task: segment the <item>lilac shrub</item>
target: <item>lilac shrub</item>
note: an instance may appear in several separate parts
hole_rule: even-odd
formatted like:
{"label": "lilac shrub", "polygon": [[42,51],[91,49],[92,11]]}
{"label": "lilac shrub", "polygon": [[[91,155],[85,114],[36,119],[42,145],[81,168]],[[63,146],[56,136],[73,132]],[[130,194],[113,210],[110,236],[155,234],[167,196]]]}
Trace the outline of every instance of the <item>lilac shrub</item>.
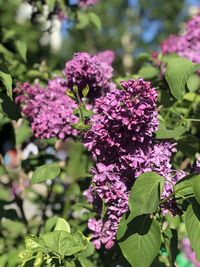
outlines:
{"label": "lilac shrub", "polygon": [[[89,189],[84,193],[88,200],[96,207],[99,214],[105,213],[101,219],[90,219],[88,226],[93,232],[93,242],[98,250],[103,244],[108,249],[114,245],[115,237],[119,222],[124,213],[128,210],[128,198],[129,192],[136,178],[144,172],[154,171],[166,178],[166,182],[162,197],[164,198],[170,195],[173,189],[172,185],[182,178],[183,174],[179,173],[172,169],[170,162],[172,154],[176,152],[175,145],[164,141],[155,141],[152,136],[158,127],[158,116],[156,104],[157,98],[157,93],[155,88],[151,87],[151,83],[147,82],[142,79],[130,80],[127,82],[122,82],[123,90],[115,89],[108,93],[103,98],[97,99],[94,110],[95,113],[91,119],[92,127],[85,135],[84,139],[84,143],[87,149],[92,152],[93,157],[97,162],[95,170],[93,169],[94,175],[93,182]],[[178,209],[173,201],[169,200],[163,206],[163,214],[169,211],[176,213]]]}
{"label": "lilac shrub", "polygon": [[22,113],[28,118],[31,124],[31,127],[36,137],[43,138],[50,138],[57,137],[61,139],[64,139],[71,136],[77,136],[78,131],[71,126],[78,122],[78,118],[73,114],[73,110],[77,108],[76,102],[69,97],[66,93],[66,81],[61,78],[56,78],[49,81],[45,89],[38,84],[32,85],[25,83],[19,86],[15,90],[16,95],[15,102],[20,105]]}
{"label": "lilac shrub", "polygon": [[200,63],[200,52],[199,54],[200,48],[200,11],[199,13],[186,23],[185,31],[182,35],[174,36],[176,35],[171,35],[165,40],[161,43],[161,47],[163,54],[173,53],[177,53],[179,56],[184,57],[194,62],[195,63]]}
{"label": "lilac shrub", "polygon": [[[74,110],[78,108],[76,101],[72,99],[66,94],[66,90],[73,89],[74,84],[79,87],[80,97],[82,97],[81,92],[85,87],[89,86],[89,92],[88,97],[95,97],[104,95],[106,91],[112,90],[115,86],[111,81],[113,69],[111,65],[116,55],[112,51],[108,50],[108,51],[101,52],[95,55],[90,55],[84,52],[75,54],[72,60],[66,63],[66,66],[64,72],[67,76],[67,80],[61,78],[57,78],[50,80],[45,88],[41,87],[39,84],[31,85],[27,83],[20,85],[15,89],[16,99],[16,103],[20,105],[22,113],[30,120],[32,129],[36,137],[43,138],[49,138],[56,137],[60,139],[65,139],[71,136],[77,136],[78,132],[72,125],[77,124],[79,120],[77,116],[74,115]],[[91,110],[91,105],[87,107]]]}

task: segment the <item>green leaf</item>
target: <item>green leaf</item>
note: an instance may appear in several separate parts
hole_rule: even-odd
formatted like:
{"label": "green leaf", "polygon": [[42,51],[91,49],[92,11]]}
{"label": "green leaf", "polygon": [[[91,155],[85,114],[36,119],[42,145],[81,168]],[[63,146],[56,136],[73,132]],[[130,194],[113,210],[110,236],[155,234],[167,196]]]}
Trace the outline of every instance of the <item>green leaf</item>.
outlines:
{"label": "green leaf", "polygon": [[16,144],[19,145],[23,143],[23,142],[27,140],[32,136],[32,132],[30,126],[29,128],[28,122],[24,120],[22,124],[19,129],[17,129],[15,133],[16,135],[15,134],[16,138]]}
{"label": "green leaf", "polygon": [[86,258],[82,257],[79,257],[78,260],[80,263],[82,267],[94,267],[97,265],[94,265],[91,261]]}
{"label": "green leaf", "polygon": [[69,267],[76,267],[76,265],[74,261],[66,261],[66,266]]}
{"label": "green leaf", "polygon": [[94,245],[90,242],[89,241],[87,248],[83,251],[81,252],[81,256],[86,257],[84,258],[89,257],[95,253],[95,249]]}
{"label": "green leaf", "polygon": [[42,246],[41,242],[39,238],[33,235],[29,235],[25,237],[25,246],[27,250],[36,250],[42,247]]}
{"label": "green leaf", "polygon": [[14,38],[15,36],[15,31],[13,30],[8,30],[4,28],[2,28],[3,38],[2,37],[3,42],[6,42]]}
{"label": "green leaf", "polygon": [[68,96],[74,100],[76,100],[76,96],[75,95],[72,91],[68,90],[67,89],[66,93]]}
{"label": "green leaf", "polygon": [[159,128],[156,132],[156,138],[159,139],[173,139],[177,140],[178,139],[186,132],[186,128],[182,126],[177,126],[172,130],[167,129],[164,123],[160,122],[159,124]]}
{"label": "green leaf", "polygon": [[6,266],[7,261],[8,257],[8,255],[6,254],[2,255],[0,257],[0,266],[3,266],[1,267]]}
{"label": "green leaf", "polygon": [[188,236],[191,245],[196,254],[197,260],[200,261],[200,237],[199,239],[200,233],[200,207],[197,203],[193,203],[192,205],[191,203],[187,209],[185,217],[185,223]]}
{"label": "green leaf", "polygon": [[[129,217],[127,220],[126,219],[126,214],[124,214],[120,221],[117,232],[117,238],[118,240],[122,238],[123,237],[127,230],[128,224],[132,219],[132,218],[130,218],[130,216]],[[131,219],[129,221],[129,218]]]}
{"label": "green leaf", "polygon": [[180,138],[177,143],[177,150],[180,151],[186,155],[187,157],[194,158],[196,153],[200,151],[200,143],[199,139],[196,136],[188,135]]}
{"label": "green leaf", "polygon": [[171,95],[170,91],[165,89],[161,89],[159,90],[161,95],[160,104],[167,108],[172,107],[172,106],[174,103],[175,102]]}
{"label": "green leaf", "polygon": [[9,59],[9,60],[14,58],[15,54],[14,56],[14,53],[13,53],[4,46],[1,44],[0,45],[0,54],[2,54],[6,57],[5,58]]}
{"label": "green leaf", "polygon": [[71,232],[70,226],[67,221],[62,218],[58,218],[57,221],[54,231],[59,230],[65,231],[69,233]]}
{"label": "green leaf", "polygon": [[19,120],[17,119],[21,118],[20,110],[18,106],[5,94],[4,93],[0,93],[0,100],[3,102],[0,102],[0,112],[1,112],[10,119],[13,120]]}
{"label": "green leaf", "polygon": [[165,180],[164,178],[153,172],[148,172],[139,176],[136,181],[133,187],[132,188],[129,198],[129,206],[131,213],[134,217],[144,214],[148,214],[156,212],[160,202],[160,196],[163,189],[163,187]]}
{"label": "green leaf", "polygon": [[44,242],[47,248],[49,248],[53,253],[57,253],[61,255],[61,257],[68,256],[70,256],[79,252],[86,249],[87,247],[88,242],[86,238],[82,238],[84,237],[79,233],[71,234],[65,231],[61,231],[57,231],[51,232],[44,234],[41,238]]}
{"label": "green leaf", "polygon": [[83,96],[86,97],[88,95],[89,91],[89,86],[87,85],[82,91]]}
{"label": "green leaf", "polygon": [[145,79],[151,79],[157,77],[159,73],[159,70],[151,65],[146,65],[148,66],[144,66],[139,70],[138,74],[139,76],[144,78]]}
{"label": "green leaf", "polygon": [[56,2],[56,0],[46,0],[46,2],[49,8],[49,9],[51,13],[54,9]]}
{"label": "green leaf", "polygon": [[49,232],[52,231],[55,226],[58,219],[58,217],[57,216],[53,216],[49,218],[48,218],[46,222],[45,223],[45,232]]}
{"label": "green leaf", "polygon": [[2,166],[0,162],[0,177],[4,175],[5,173],[6,175],[6,171],[4,166],[3,165]]}
{"label": "green leaf", "polygon": [[1,64],[0,65],[0,79],[4,85],[7,90],[7,94],[12,100],[12,78],[7,67],[5,65]]}
{"label": "green leaf", "polygon": [[176,183],[174,187],[174,191],[176,195],[175,194],[175,199],[177,204],[182,206],[182,211],[186,210],[190,201],[189,199],[194,198],[193,185],[193,184],[195,181],[200,179],[200,175],[194,174],[192,175],[188,175],[183,178]]}
{"label": "green leaf", "polygon": [[80,12],[81,11],[77,12],[78,22],[76,25],[76,28],[81,30],[82,29],[86,27],[89,23],[89,19],[88,15],[85,14]]}
{"label": "green leaf", "polygon": [[[11,193],[9,189],[2,185],[0,185],[0,201],[8,201],[6,202],[12,201],[12,197]],[[0,218],[3,217],[5,217],[1,215],[3,214],[1,214]],[[1,178],[1,174],[0,176]]]}
{"label": "green leaf", "polygon": [[101,20],[98,15],[97,15],[94,13],[90,12],[88,15],[89,21],[94,24],[95,27],[100,31],[102,27]]}
{"label": "green leaf", "polygon": [[198,74],[194,74],[190,75],[190,76],[187,82],[187,86],[190,91],[193,92],[197,91],[200,87],[200,78]]}
{"label": "green leaf", "polygon": [[78,123],[70,125],[73,127],[73,128],[81,131],[88,131],[91,127],[91,125],[86,124],[80,121]]}
{"label": "green leaf", "polygon": [[47,180],[48,179],[53,179],[59,175],[60,173],[60,168],[58,164],[54,163],[50,164],[46,164],[39,167],[34,171],[32,176],[31,183],[34,184],[42,182]]}
{"label": "green leaf", "polygon": [[200,100],[200,95],[198,93],[190,92],[186,94],[183,99],[188,101],[196,103],[197,101],[199,104]]}
{"label": "green leaf", "polygon": [[188,175],[184,177],[175,184],[174,189],[175,191],[180,193],[181,194],[186,195],[187,192],[188,194],[188,190],[189,188],[191,194],[193,192],[192,190],[193,184],[195,181],[200,179],[200,175],[194,174],[192,175]]}
{"label": "green leaf", "polygon": [[67,147],[69,158],[66,164],[66,169],[67,175],[69,175],[74,180],[75,180],[82,177],[83,178],[89,175],[89,171],[92,166],[92,164],[91,159],[87,157],[86,151],[84,147],[80,142],[75,142],[71,141],[66,145],[69,147]]}
{"label": "green leaf", "polygon": [[3,218],[5,219],[1,222],[1,226],[4,230],[5,232],[5,229],[7,233],[10,237],[11,238],[15,239],[16,238],[21,235],[22,232],[24,228],[24,226],[22,222],[9,219],[5,218],[7,219]]}
{"label": "green leaf", "polygon": [[38,251],[37,256],[36,254],[36,258],[34,262],[34,267],[40,267],[42,265],[43,257],[43,252],[42,251]]}
{"label": "green leaf", "polygon": [[26,61],[27,59],[26,60],[27,49],[27,45],[26,41],[17,40],[16,42],[15,40],[15,44],[16,48],[20,55],[23,60]]}
{"label": "green leaf", "polygon": [[18,255],[19,255],[19,251],[16,249],[12,248],[12,249],[8,254],[8,261],[7,265],[8,267],[12,267],[19,266],[20,261]]}
{"label": "green leaf", "polygon": [[165,77],[169,85],[172,94],[176,99],[180,101],[182,100],[185,93],[185,89],[187,81],[191,74],[200,68],[200,64],[195,65],[190,61],[184,58],[176,57],[172,58],[168,62],[166,70]]}
{"label": "green leaf", "polygon": [[30,250],[22,250],[24,251],[20,251],[19,256],[20,260],[25,261],[31,258],[32,256],[32,251]]}
{"label": "green leaf", "polygon": [[149,218],[150,217],[145,215],[134,218],[128,225],[127,230],[125,234],[119,241],[119,245],[121,249],[124,256],[131,265],[131,266],[136,267],[143,267],[149,267],[155,258],[159,251],[161,243],[161,233],[159,225],[157,222]]}
{"label": "green leaf", "polygon": [[200,204],[200,176],[199,174],[193,182],[192,187],[195,197],[199,204]]}

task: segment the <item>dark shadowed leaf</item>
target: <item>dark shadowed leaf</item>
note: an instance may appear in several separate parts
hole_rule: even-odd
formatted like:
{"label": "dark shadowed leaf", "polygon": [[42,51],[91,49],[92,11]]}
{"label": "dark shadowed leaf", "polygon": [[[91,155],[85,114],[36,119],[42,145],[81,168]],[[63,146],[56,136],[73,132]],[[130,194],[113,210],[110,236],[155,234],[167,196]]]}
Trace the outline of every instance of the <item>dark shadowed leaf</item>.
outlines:
{"label": "dark shadowed leaf", "polygon": [[0,65],[0,79],[5,87],[7,91],[7,95],[12,99],[12,78],[7,67],[5,65],[1,64]]}
{"label": "dark shadowed leaf", "polygon": [[0,102],[0,112],[1,112],[9,118],[9,119],[14,120],[19,120],[17,119],[21,118],[20,110],[18,106],[5,94],[4,93],[0,93],[0,100],[3,102]]}

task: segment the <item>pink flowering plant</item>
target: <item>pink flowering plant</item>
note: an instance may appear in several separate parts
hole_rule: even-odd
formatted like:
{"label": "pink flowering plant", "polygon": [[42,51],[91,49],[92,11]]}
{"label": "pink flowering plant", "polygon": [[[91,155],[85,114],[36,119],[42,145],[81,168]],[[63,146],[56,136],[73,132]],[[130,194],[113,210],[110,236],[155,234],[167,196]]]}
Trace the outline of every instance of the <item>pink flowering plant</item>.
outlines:
{"label": "pink flowering plant", "polygon": [[[139,267],[178,266],[184,257],[194,266],[200,266],[200,117],[199,113],[200,103],[200,10],[185,24],[181,34],[171,35],[161,42],[158,51],[154,51],[149,54],[138,54],[131,69],[127,72],[126,65],[117,67],[120,50],[113,51],[108,44],[106,49],[95,52],[75,51],[60,68],[54,69],[47,60],[31,65],[31,50],[34,54],[34,46],[27,52],[27,42],[18,40],[19,32],[2,32],[2,45],[0,51],[3,55],[0,71],[1,86],[0,97],[0,205],[1,212],[0,267],[20,267],[63,267],[128,266]],[[82,31],[94,25],[100,31],[101,25],[99,17],[91,11],[103,1],[80,1],[65,1],[25,1],[32,9],[29,19],[35,25],[43,21],[52,23],[49,30],[55,21],[75,25],[72,31]],[[119,73],[123,66],[125,72]]]}

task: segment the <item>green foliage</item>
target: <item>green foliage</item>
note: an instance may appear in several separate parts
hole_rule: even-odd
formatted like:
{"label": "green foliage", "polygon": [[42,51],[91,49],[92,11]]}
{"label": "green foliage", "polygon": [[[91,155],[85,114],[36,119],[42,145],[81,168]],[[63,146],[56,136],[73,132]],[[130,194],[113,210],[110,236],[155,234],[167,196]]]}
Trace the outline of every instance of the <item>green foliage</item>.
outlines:
{"label": "green foliage", "polygon": [[186,132],[186,128],[182,126],[177,126],[172,130],[167,129],[164,123],[160,122],[159,124],[159,128],[156,132],[156,138],[159,139],[173,139],[177,140]]}
{"label": "green foliage", "polygon": [[65,256],[70,256],[81,251],[86,249],[87,245],[87,239],[84,240],[81,234],[78,233],[74,234],[69,234],[68,232],[54,229],[56,230],[53,232],[48,233],[44,234],[41,238],[42,241],[44,241],[44,246],[48,248],[50,251],[56,255],[58,255],[62,258]]}
{"label": "green foliage", "polygon": [[200,233],[200,206],[194,203],[195,204],[190,204],[186,212],[185,219],[185,221],[187,232],[191,245],[197,256],[197,260],[200,261],[200,251],[199,246],[200,248],[200,242],[198,237]]}
{"label": "green foliage", "polygon": [[198,74],[194,74],[190,75],[190,76],[187,82],[187,86],[189,90],[189,91],[193,92],[197,91],[200,87],[200,80]]}
{"label": "green foliage", "polygon": [[151,65],[147,65],[143,67],[139,70],[138,75],[142,77],[147,80],[150,79],[152,79],[158,76],[159,72],[159,70]]}
{"label": "green foliage", "polygon": [[86,152],[85,149],[81,143],[77,142],[68,142],[68,148],[69,158],[66,165],[66,170],[69,176],[76,180],[79,178],[90,176],[90,175],[89,171],[92,165],[91,159],[89,158],[88,157]]}
{"label": "green foliage", "polygon": [[56,231],[57,230],[61,231],[65,231],[69,233],[71,232],[70,227],[70,226],[67,221],[66,221],[62,218],[58,218],[57,221],[56,225],[54,230]]}
{"label": "green foliage", "polygon": [[38,167],[34,172],[31,179],[31,183],[33,184],[45,181],[48,179],[53,179],[57,177],[60,173],[60,168],[57,164],[53,163],[54,164],[48,164]]}
{"label": "green foliage", "polygon": [[[154,220],[150,219],[148,215],[145,215],[134,218],[127,226],[127,229],[125,233],[119,240],[119,245],[121,249],[124,256],[132,266],[136,267],[140,267],[141,265],[145,267],[149,267],[158,253],[160,249],[161,241],[161,233],[159,224]],[[119,228],[120,231],[121,224]]]}
{"label": "green foliage", "polygon": [[33,236],[27,236],[25,239],[25,250],[21,251],[19,255],[21,262],[21,266],[26,266],[26,264],[34,259],[34,266],[40,266],[43,264],[55,264],[55,266],[65,266],[70,264],[76,266],[72,259],[70,260],[71,256],[75,255],[83,259],[83,262],[89,262],[84,254],[89,245],[89,239],[85,237],[82,233],[78,232],[74,233],[70,233],[70,227],[68,223],[63,218],[58,218],[57,221],[56,226],[53,232],[47,232],[39,237]]}
{"label": "green foliage", "polygon": [[185,88],[188,80],[191,74],[199,69],[200,67],[198,64],[194,64],[190,61],[186,59],[177,57],[164,59],[167,61],[167,66],[166,70],[165,77],[168,83],[172,94],[177,100],[181,101],[183,98],[185,94]]}
{"label": "green foliage", "polygon": [[27,45],[25,41],[23,41],[17,40],[15,43],[17,51],[19,52],[19,54],[24,61],[28,60],[26,59],[27,49]]}
{"label": "green foliage", "polygon": [[77,15],[78,15],[78,23],[76,25],[77,29],[81,30],[82,29],[83,29],[90,24],[93,24],[100,32],[102,25],[101,26],[101,21],[99,17],[99,16],[92,12],[86,13],[82,13],[84,12],[79,11]]}
{"label": "green foliage", "polygon": [[4,93],[0,93],[0,111],[3,115],[12,120],[18,120],[21,116],[19,107]]}
{"label": "green foliage", "polygon": [[9,72],[9,71],[5,65],[1,64],[0,65],[0,78],[5,87],[7,91],[8,96],[12,99],[12,78]]}
{"label": "green foliage", "polygon": [[148,172],[139,176],[136,181],[133,187],[132,188],[129,198],[129,206],[131,214],[131,216],[135,217],[143,214],[147,214],[156,212],[160,202],[160,196],[162,192],[165,179],[157,174],[153,172]]}

